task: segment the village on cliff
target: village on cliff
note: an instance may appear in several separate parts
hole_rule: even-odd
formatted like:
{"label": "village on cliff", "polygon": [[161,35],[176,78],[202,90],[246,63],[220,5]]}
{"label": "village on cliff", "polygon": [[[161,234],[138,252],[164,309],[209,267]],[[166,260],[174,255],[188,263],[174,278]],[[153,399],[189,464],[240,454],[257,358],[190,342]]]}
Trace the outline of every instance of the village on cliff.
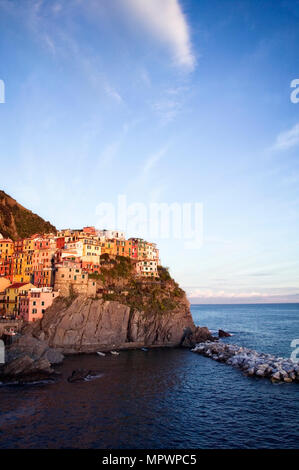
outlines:
{"label": "village on cliff", "polygon": [[139,238],[132,238],[126,239],[124,232],[109,230],[97,230],[93,227],[85,227],[81,230],[75,230],[67,229],[59,231],[55,234],[36,234],[24,239],[14,241],[4,237],[0,233],[0,319],[19,319],[28,322],[32,322],[43,317],[46,308],[50,307],[57,296],[61,295],[67,297],[72,293],[94,297],[100,293],[95,280],[101,272],[101,265],[108,259],[120,257],[129,258],[134,267],[136,277],[153,279],[158,278],[159,252],[155,243],[151,243]]}

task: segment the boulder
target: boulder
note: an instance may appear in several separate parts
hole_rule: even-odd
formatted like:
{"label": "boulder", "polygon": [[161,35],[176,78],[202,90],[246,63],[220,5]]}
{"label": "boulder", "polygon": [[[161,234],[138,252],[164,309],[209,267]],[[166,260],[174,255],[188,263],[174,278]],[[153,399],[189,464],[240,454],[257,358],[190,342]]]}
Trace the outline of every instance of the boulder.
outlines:
{"label": "boulder", "polygon": [[2,373],[3,376],[19,376],[22,374],[27,373],[27,371],[31,368],[34,361],[33,359],[26,355],[19,357],[6,364],[3,368]]}
{"label": "boulder", "polygon": [[51,366],[50,362],[45,359],[39,359],[35,361],[27,355],[23,355],[13,360],[8,363],[1,369],[0,374],[0,380],[4,383],[20,383],[18,384],[37,382],[46,380],[50,379],[54,379],[55,373]]}
{"label": "boulder", "polygon": [[54,365],[55,364],[59,364],[63,362],[64,357],[62,353],[58,350],[51,348],[49,348],[43,353],[42,358],[47,360],[50,363]]}
{"label": "boulder", "polygon": [[29,333],[26,333],[18,338],[12,345],[7,348],[6,353],[6,361],[9,362],[17,358],[25,356],[29,356],[33,361],[37,360],[43,357],[47,360],[52,364],[57,364],[63,362],[63,355],[59,351],[49,348],[47,342],[41,340],[36,338]]}
{"label": "boulder", "polygon": [[219,338],[229,337],[233,336],[229,333],[224,331],[225,330],[219,329],[218,334]]}
{"label": "boulder", "polygon": [[57,364],[63,361],[63,356],[60,352],[50,348],[47,343],[36,338],[27,332],[21,336],[11,345],[6,349],[6,362],[0,371],[0,380],[6,382],[15,381],[18,383],[23,383],[34,382],[47,379],[51,376],[52,379],[56,374],[53,368],[51,368],[51,364]]}
{"label": "boulder", "polygon": [[202,343],[208,341],[216,341],[214,340],[218,339],[213,337],[210,331],[207,327],[197,327],[194,329],[190,329],[186,331],[181,344],[184,347],[189,347],[193,348],[196,344]]}
{"label": "boulder", "polygon": [[66,380],[71,383],[75,383],[89,381],[93,379],[97,378],[102,375],[100,371],[95,371],[83,369],[78,369],[73,371],[71,376]]}

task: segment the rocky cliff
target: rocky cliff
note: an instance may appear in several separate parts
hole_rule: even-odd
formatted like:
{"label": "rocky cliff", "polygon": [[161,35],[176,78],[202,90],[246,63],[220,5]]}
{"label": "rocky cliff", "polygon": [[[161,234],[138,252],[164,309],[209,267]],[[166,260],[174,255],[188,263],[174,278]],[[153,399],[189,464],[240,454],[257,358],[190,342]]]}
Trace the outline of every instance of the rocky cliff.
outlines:
{"label": "rocky cliff", "polygon": [[27,332],[37,338],[47,342],[50,347],[59,349],[64,353],[84,353],[108,350],[143,347],[174,346],[183,345],[188,347],[212,337],[208,329],[195,327],[190,311],[190,305],[186,297],[185,293],[171,277],[167,269],[159,265],[159,279],[141,279],[136,276],[133,263],[130,259],[119,256],[111,260],[107,254],[103,256],[101,270],[101,274],[94,276],[98,292],[102,292],[99,298],[92,298],[70,293],[70,297],[59,297],[45,313],[43,319],[27,328]]}
{"label": "rocky cliff", "polygon": [[190,311],[190,305],[185,293],[171,277],[167,269],[159,266],[159,279],[141,279],[136,277],[132,260],[119,256],[112,260],[104,254],[103,264],[101,268],[101,274],[94,277],[97,283],[98,292],[102,291],[99,298],[90,298],[72,293],[69,297],[59,297],[45,313],[43,318],[28,328],[28,332],[36,338],[46,341],[51,348],[59,349],[64,353],[84,353],[107,350],[143,347],[176,346],[182,345],[189,346],[212,337],[208,329],[195,327]]}
{"label": "rocky cliff", "polygon": [[[39,322],[30,327],[30,332],[34,337],[46,342],[52,348],[57,348],[64,353],[85,353],[115,349],[134,348],[139,347],[178,346],[184,342],[187,346],[195,343],[189,340],[197,334],[196,341],[205,340],[212,337],[207,329],[199,329],[195,327],[189,308],[189,304],[185,296],[180,301],[173,310],[162,315],[150,314],[137,310],[116,301],[109,301],[90,299],[79,296],[69,303],[62,299],[57,299],[47,311],[43,319]],[[186,333],[189,339],[185,338]]]}
{"label": "rocky cliff", "polygon": [[0,232],[4,237],[8,237],[15,240],[28,237],[36,233],[56,233],[56,228],[51,224],[29,210],[20,205],[17,201],[8,195],[3,191],[0,190]]}

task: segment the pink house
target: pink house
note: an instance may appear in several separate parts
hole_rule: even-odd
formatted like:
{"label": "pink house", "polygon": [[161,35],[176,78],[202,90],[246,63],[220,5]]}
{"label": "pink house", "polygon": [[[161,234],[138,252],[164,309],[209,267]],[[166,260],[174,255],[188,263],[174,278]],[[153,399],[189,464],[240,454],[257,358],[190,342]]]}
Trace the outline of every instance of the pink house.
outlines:
{"label": "pink house", "polygon": [[29,322],[33,322],[43,317],[46,309],[51,306],[54,300],[60,293],[55,291],[50,287],[43,287],[41,288],[33,288],[29,290],[27,294],[21,294],[19,300],[19,316],[25,321]]}

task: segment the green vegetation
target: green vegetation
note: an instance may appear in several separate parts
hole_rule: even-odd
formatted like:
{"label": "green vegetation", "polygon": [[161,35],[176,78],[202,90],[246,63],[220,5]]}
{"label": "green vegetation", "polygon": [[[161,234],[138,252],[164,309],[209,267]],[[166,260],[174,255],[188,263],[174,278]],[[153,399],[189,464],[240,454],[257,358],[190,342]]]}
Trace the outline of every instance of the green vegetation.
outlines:
{"label": "green vegetation", "polygon": [[104,290],[103,299],[108,301],[117,301],[143,312],[147,316],[159,316],[168,314],[176,308],[184,295],[184,292],[171,277],[167,268],[159,266],[160,279],[150,278],[141,278],[136,276],[133,262],[128,258],[118,256],[112,260],[106,255],[104,259],[104,264],[101,264],[101,273],[98,278],[101,282]]}
{"label": "green vegetation", "polygon": [[96,273],[90,273],[89,276],[90,279],[98,280],[102,280],[103,278],[104,277],[100,274]]}
{"label": "green vegetation", "polygon": [[56,228],[48,222],[44,221],[41,217],[29,211],[22,209],[16,204],[12,208],[12,213],[14,218],[15,224],[18,234],[21,238],[25,238],[36,233],[45,233],[56,232]]}
{"label": "green vegetation", "polygon": [[4,191],[0,191],[0,232],[3,236],[8,237],[14,240],[28,237],[36,233],[49,233],[51,232],[56,233],[56,228],[48,222],[47,222],[37,215],[30,211],[24,208],[8,195]]}
{"label": "green vegetation", "polygon": [[169,269],[168,267],[158,266],[158,269],[159,277],[161,280],[162,281],[167,281],[172,280],[171,275],[170,277]]}
{"label": "green vegetation", "polygon": [[111,259],[106,257],[104,263],[102,263],[102,254],[101,256],[101,275],[100,279],[105,283],[112,283],[118,280],[129,280],[132,276],[134,272],[133,264],[129,258],[117,255],[115,259]]}

